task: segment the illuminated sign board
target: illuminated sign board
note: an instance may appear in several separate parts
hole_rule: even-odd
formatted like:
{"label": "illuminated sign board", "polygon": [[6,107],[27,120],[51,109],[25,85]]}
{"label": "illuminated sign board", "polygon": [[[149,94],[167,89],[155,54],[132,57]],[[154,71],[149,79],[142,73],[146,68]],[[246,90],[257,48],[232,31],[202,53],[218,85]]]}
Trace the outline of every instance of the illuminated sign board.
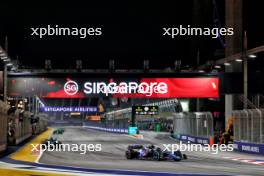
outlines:
{"label": "illuminated sign board", "polygon": [[95,112],[99,111],[97,109],[97,107],[89,106],[71,107],[59,107],[43,106],[45,107],[41,107],[40,110],[40,111],[45,112]]}
{"label": "illuminated sign board", "polygon": [[132,112],[136,115],[157,115],[159,111],[158,106],[132,106]]}
{"label": "illuminated sign board", "polygon": [[25,97],[35,95],[37,95],[41,98],[75,98],[98,97],[129,98],[219,98],[219,78],[217,77],[177,78],[120,78],[116,79],[98,78],[73,78],[75,79],[67,78],[23,78],[20,77],[9,80],[8,84],[8,95],[12,97]]}
{"label": "illuminated sign board", "polygon": [[[85,82],[83,86],[83,93],[87,95],[101,94],[107,96],[111,95],[117,98],[127,97],[134,98],[188,98],[201,97],[208,98],[212,97],[219,98],[219,93],[218,89],[219,85],[219,81],[218,78],[143,78],[140,83],[134,82],[119,82],[121,83],[112,82],[108,83],[104,82]],[[73,81],[69,81],[65,83],[64,88],[65,93],[69,95],[75,95],[78,91],[78,84]]]}

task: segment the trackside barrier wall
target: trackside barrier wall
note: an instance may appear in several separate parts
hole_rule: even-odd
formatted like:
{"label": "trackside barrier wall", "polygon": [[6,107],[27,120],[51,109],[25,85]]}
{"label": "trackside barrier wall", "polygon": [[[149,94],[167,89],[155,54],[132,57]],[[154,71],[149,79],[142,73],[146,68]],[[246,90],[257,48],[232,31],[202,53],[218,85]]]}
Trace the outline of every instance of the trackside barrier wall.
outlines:
{"label": "trackside barrier wall", "polygon": [[86,128],[98,130],[103,131],[115,133],[126,133],[127,134],[128,133],[128,129],[124,129],[110,128],[99,127],[93,126],[83,126]]}
{"label": "trackside barrier wall", "polygon": [[190,141],[192,143],[209,144],[210,142],[210,138],[214,137],[213,136],[213,117],[211,113],[209,112],[192,112],[194,113],[188,112],[183,112],[179,113],[174,113],[173,124],[173,132],[174,130],[173,137],[186,142]]}
{"label": "trackside barrier wall", "polygon": [[4,102],[0,101],[0,152],[5,151],[5,150],[7,146],[7,123],[8,123],[7,121],[8,117],[7,112],[9,108],[9,105],[5,104]]}
{"label": "trackside barrier wall", "polygon": [[241,152],[249,153],[262,154],[264,155],[264,129],[263,131],[264,125],[264,109],[246,109],[242,110],[237,110],[232,112],[232,116],[234,119],[234,149]]}

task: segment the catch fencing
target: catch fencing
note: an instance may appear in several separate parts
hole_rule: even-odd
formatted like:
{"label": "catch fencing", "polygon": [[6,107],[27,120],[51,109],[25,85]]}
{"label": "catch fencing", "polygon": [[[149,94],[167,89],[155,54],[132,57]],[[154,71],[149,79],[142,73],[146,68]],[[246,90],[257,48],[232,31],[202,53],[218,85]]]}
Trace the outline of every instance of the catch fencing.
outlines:
{"label": "catch fencing", "polygon": [[264,143],[264,128],[263,130],[264,124],[264,109],[246,109],[244,110],[237,110],[232,112],[232,116],[234,119],[234,140],[244,142],[262,144]]}
{"label": "catch fencing", "polygon": [[174,115],[173,124],[174,136],[185,135],[196,137],[208,138],[208,139],[213,136],[213,131],[214,133],[213,126],[213,117],[211,113],[209,112],[183,112],[179,113],[175,113]]}

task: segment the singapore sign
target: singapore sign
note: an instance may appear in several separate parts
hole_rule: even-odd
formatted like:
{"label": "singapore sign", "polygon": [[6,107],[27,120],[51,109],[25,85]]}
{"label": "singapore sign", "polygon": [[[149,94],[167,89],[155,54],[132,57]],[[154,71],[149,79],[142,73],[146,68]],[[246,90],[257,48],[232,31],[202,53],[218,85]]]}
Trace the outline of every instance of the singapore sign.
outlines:
{"label": "singapore sign", "polygon": [[144,78],[137,82],[116,82],[88,81],[80,85],[76,81],[68,80],[64,85],[64,91],[67,96],[73,96],[78,93],[86,94],[86,96],[91,95],[98,95],[111,96],[119,98],[125,97],[140,98],[175,98],[198,98],[196,97],[205,98],[219,98],[219,92],[218,88],[219,86],[219,82],[218,78]]}

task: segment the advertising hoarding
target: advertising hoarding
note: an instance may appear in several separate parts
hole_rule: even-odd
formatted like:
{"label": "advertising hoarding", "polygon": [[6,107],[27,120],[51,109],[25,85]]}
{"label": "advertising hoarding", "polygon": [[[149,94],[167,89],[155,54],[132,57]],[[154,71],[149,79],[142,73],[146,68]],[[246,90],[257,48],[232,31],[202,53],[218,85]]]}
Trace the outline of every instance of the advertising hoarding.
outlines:
{"label": "advertising hoarding", "polygon": [[9,79],[8,84],[9,84],[8,95],[14,97],[18,96],[23,97],[36,95],[42,98],[76,98],[99,97],[129,98],[219,98],[219,80],[217,77],[187,78],[142,78],[140,79],[130,78],[119,80],[96,78],[91,78],[87,79],[83,78],[79,79],[63,78],[35,78],[37,77],[27,78],[18,77]]}

